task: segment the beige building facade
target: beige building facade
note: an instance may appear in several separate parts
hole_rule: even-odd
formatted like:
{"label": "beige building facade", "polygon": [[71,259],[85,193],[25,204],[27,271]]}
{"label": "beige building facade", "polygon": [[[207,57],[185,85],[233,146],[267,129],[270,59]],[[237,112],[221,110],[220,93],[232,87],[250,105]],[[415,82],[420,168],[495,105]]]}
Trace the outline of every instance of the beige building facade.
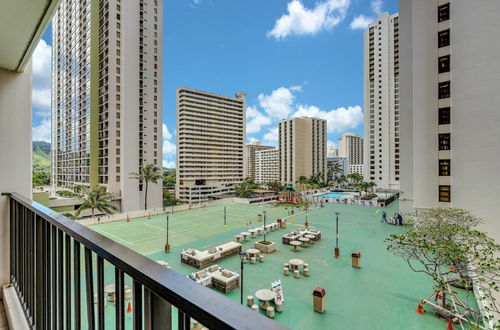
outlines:
{"label": "beige building facade", "polygon": [[338,155],[340,157],[344,157],[348,158],[350,164],[363,164],[363,138],[357,134],[351,133],[344,133],[341,138],[338,139],[338,146],[339,144]]}
{"label": "beige building facade", "polygon": [[285,184],[295,184],[301,175],[308,177],[314,174],[321,174],[326,181],[327,171],[327,124],[326,120],[317,118],[301,117],[296,117],[281,121],[280,120],[279,127],[280,173],[280,181]]}
{"label": "beige building facade", "polygon": [[[130,172],[139,172],[146,163],[162,166],[162,45],[161,33],[163,24],[163,2],[156,0],[122,1],[118,0],[62,0],[52,20],[53,51],[52,58],[52,182],[55,187],[70,188],[77,184],[87,187],[98,185],[104,186],[120,200],[122,212],[137,210],[143,207],[145,183],[129,178]],[[156,208],[162,206],[162,188],[159,184],[149,184],[148,195],[148,207]]]}
{"label": "beige building facade", "polygon": [[256,181],[256,152],[263,150],[270,150],[275,149],[275,147],[262,145],[259,141],[255,141],[245,146],[244,159],[245,159],[244,164],[244,178],[249,177]]}
{"label": "beige building facade", "polygon": [[233,98],[188,88],[179,88],[177,92],[177,150],[176,195],[181,201],[192,204],[205,202],[217,198],[234,191],[234,186],[244,180],[244,159],[246,110],[246,93],[238,92]]}

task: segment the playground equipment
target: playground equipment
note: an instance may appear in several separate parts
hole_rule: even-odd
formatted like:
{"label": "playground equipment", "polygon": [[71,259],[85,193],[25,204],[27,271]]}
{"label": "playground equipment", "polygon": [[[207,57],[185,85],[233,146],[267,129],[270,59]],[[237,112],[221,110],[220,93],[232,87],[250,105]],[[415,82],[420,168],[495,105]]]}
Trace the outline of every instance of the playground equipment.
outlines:
{"label": "playground equipment", "polygon": [[288,203],[297,205],[302,203],[302,197],[301,197],[299,192],[294,189],[292,185],[287,185],[278,195],[276,199],[278,203]]}

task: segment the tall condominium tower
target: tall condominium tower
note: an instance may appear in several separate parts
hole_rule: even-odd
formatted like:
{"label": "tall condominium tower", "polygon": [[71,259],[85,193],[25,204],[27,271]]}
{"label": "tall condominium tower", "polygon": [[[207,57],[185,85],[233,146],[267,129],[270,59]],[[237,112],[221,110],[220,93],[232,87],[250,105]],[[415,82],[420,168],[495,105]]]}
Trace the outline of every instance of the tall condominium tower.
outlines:
{"label": "tall condominium tower", "polygon": [[464,208],[485,219],[484,228],[500,243],[500,230],[498,192],[500,154],[499,149],[500,97],[499,88],[500,66],[498,62],[500,55],[500,44],[497,39],[500,34],[500,1],[479,1],[442,0],[436,1],[400,0],[401,62],[401,196],[400,208],[405,211],[415,208],[444,207],[448,206]]}
{"label": "tall condominium tower", "polygon": [[[161,167],[162,151],[162,0],[123,1],[117,0],[63,0],[52,21],[53,50],[52,57],[52,113],[53,185],[70,188],[76,184],[86,186],[103,185],[121,201],[121,211],[141,209],[144,191],[143,183],[129,178],[129,172],[139,172],[144,164],[152,163]],[[161,184],[149,184],[148,207],[162,207]]]}
{"label": "tall condominium tower", "polygon": [[364,34],[364,125],[365,129],[364,168],[364,179],[376,182],[378,188],[387,189],[399,189],[400,170],[399,103],[399,22],[398,14],[389,15],[388,13],[382,13],[374,23],[369,25]]}
{"label": "tall condominium tower", "polygon": [[198,203],[205,202],[212,198],[217,198],[234,190],[234,185],[242,182],[243,178],[245,135],[246,110],[246,94],[241,92],[237,93],[234,98],[186,88],[179,88],[177,92],[177,148],[176,195],[180,200],[190,203]]}
{"label": "tall condominium tower", "polygon": [[268,150],[275,149],[275,147],[262,145],[259,141],[255,141],[245,146],[244,159],[244,178],[250,177],[256,181],[255,163],[256,165],[256,151],[263,150]]}
{"label": "tall condominium tower", "polygon": [[280,179],[282,183],[289,184],[295,184],[299,177],[320,174],[326,179],[327,171],[327,124],[326,120],[316,118],[300,117],[296,117],[279,122],[279,129],[280,170]]}
{"label": "tall condominium tower", "polygon": [[352,133],[344,133],[341,138],[338,139],[339,144],[338,155],[340,157],[346,157],[351,165],[356,164],[363,164],[363,138],[356,134]]}
{"label": "tall condominium tower", "polygon": [[270,149],[266,149],[255,151],[255,183],[267,185],[266,184],[280,180],[279,173],[279,168],[280,164],[279,159],[280,156],[279,149],[274,148]]}

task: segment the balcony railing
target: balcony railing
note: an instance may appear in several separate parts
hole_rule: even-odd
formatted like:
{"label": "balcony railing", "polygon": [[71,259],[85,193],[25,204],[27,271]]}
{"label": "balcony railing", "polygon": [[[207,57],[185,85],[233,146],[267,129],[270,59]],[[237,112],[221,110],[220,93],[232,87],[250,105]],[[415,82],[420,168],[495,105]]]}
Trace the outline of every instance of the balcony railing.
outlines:
{"label": "balcony railing", "polygon": [[[106,317],[113,311],[105,308],[105,267],[109,278],[109,267],[114,274],[115,290],[115,309],[111,319],[114,323],[112,329],[172,329],[176,324],[178,329],[190,329],[192,319],[211,329],[287,329],[262,315],[235,303],[226,297],[196,283],[186,277],[155,262],[86,227],[18,194],[9,194],[10,222],[10,279],[17,292],[29,325],[37,329],[79,329],[83,327],[105,329]],[[132,288],[132,312],[126,304],[125,293],[125,276],[130,277]],[[172,318],[172,305],[178,310],[176,323]],[[125,317],[127,310],[132,315]]]}

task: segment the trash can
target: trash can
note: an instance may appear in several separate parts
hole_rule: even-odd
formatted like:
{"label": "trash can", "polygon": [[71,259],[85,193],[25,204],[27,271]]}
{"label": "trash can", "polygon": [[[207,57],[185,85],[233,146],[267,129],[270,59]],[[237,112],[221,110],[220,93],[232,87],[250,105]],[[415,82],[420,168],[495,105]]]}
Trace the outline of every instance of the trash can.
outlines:
{"label": "trash can", "polygon": [[360,252],[354,252],[351,254],[352,260],[352,267],[356,268],[360,268],[361,266],[361,256]]}
{"label": "trash can", "polygon": [[325,289],[320,287],[316,287],[313,292],[313,308],[315,312],[323,313],[325,311],[326,307],[326,294]]}
{"label": "trash can", "polygon": [[262,221],[262,214],[257,214],[257,221],[263,222]]}

